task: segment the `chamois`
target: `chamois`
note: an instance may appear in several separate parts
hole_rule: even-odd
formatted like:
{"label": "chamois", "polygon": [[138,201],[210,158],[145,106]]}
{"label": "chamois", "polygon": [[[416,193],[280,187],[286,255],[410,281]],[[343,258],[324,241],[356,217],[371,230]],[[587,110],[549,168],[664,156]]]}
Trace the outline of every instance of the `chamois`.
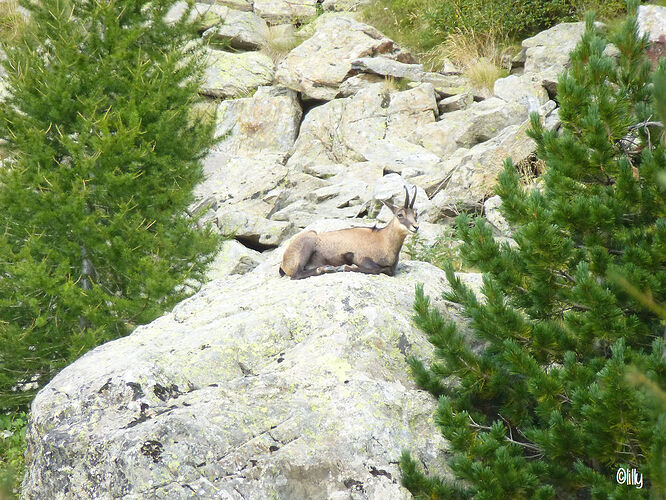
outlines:
{"label": "chamois", "polygon": [[403,207],[389,207],[395,215],[386,226],[380,229],[359,227],[327,232],[319,234],[311,230],[297,235],[285,251],[279,271],[281,276],[288,275],[293,279],[301,279],[326,273],[342,271],[362,272],[368,274],[378,274],[383,273],[393,277],[397,266],[399,254],[405,238],[409,232],[414,233],[418,232],[417,211],[413,208],[416,196],[416,186],[410,203],[409,191],[405,185],[406,196]]}

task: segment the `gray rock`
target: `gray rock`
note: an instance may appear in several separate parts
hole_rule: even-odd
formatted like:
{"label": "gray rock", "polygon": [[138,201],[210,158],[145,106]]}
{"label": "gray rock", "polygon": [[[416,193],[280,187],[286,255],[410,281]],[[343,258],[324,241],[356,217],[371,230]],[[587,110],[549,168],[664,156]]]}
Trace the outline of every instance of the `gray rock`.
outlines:
{"label": "gray rock", "polygon": [[585,30],[585,22],[576,22],[574,23],[562,23],[555,26],[523,41],[522,46],[524,50],[524,62],[525,72],[541,73],[547,70],[557,75],[570,65],[569,53],[573,50],[582,37]]}
{"label": "gray rock", "polygon": [[401,173],[405,177],[413,177],[424,174],[432,170],[436,166],[440,159],[437,155],[420,146],[401,138],[397,137],[389,139],[379,139],[361,147],[360,150],[364,158],[382,166],[385,173]]}
{"label": "gray rock", "polygon": [[491,98],[484,101],[474,103],[468,108],[442,115],[440,121],[423,126],[419,133],[420,137],[419,144],[434,154],[440,157],[451,153],[460,148],[468,148],[493,138],[509,126],[521,123],[528,117],[527,106],[516,101],[508,102],[498,98]]}
{"label": "gray rock", "polygon": [[536,143],[525,134],[530,122],[525,120],[520,126],[516,125],[506,128],[497,137],[443,160],[432,174],[412,180],[423,186],[430,195],[433,206],[423,219],[429,222],[438,222],[463,211],[481,211],[485,199],[492,196],[498,174],[502,171],[505,159],[510,157],[516,165],[529,160],[536,152]]}
{"label": "gray rock", "polygon": [[276,247],[293,233],[293,225],[288,222],[269,220],[264,218],[251,215],[246,212],[234,211],[227,207],[222,207],[217,212],[217,225],[221,234],[232,237],[243,242],[245,244],[262,248]]}
{"label": "gray rock", "polygon": [[496,80],[494,84],[493,91],[494,95],[506,101],[516,101],[526,105],[531,100],[536,101],[539,105],[546,103],[549,99],[548,93],[541,82],[544,80],[534,73],[526,73],[520,76],[512,75]]}
{"label": "gray rock", "polygon": [[295,91],[282,87],[259,87],[252,97],[223,101],[218,105],[216,136],[223,139],[213,148],[231,155],[262,156],[266,154],[287,154],[293,146],[299,131],[302,111]]}
{"label": "gray rock", "polygon": [[309,165],[304,168],[304,173],[322,179],[327,179],[332,177],[345,171],[345,166],[340,164],[326,163],[321,164],[315,164]]}
{"label": "gray rock", "polygon": [[637,19],[640,35],[647,34],[650,41],[653,42],[659,41],[661,36],[666,35],[666,7],[654,5],[640,5],[638,8]]}
{"label": "gray rock", "polygon": [[[200,200],[215,200],[212,205],[215,210],[223,206],[232,207],[241,204],[244,210],[250,214],[259,217],[266,217],[273,206],[274,199],[269,193],[279,187],[287,175],[287,169],[280,161],[280,156],[267,154],[262,157],[232,156],[222,152],[211,152],[204,161],[204,170],[205,180],[195,188],[195,197]],[[240,211],[240,207],[234,209]]]}
{"label": "gray rock", "polygon": [[252,4],[253,4],[252,0],[207,0],[206,3],[210,3],[217,4],[228,7],[235,10],[244,11],[252,11]]}
{"label": "gray rock", "polygon": [[466,109],[471,106],[474,101],[472,93],[462,93],[445,98],[441,99],[438,103],[438,109],[440,114]]}
{"label": "gray rock", "polygon": [[484,216],[489,223],[494,227],[499,235],[511,235],[511,230],[509,224],[499,211],[502,201],[499,196],[494,196],[487,199],[484,203]]}
{"label": "gray rock", "polygon": [[25,499],[154,498],[246,498],[321,499],[340,498],[407,500],[411,495],[400,486],[397,462],[403,449],[408,449],[434,473],[447,474],[441,456],[447,445],[432,420],[437,401],[416,387],[405,360],[408,354],[432,360],[432,346],[411,321],[415,283],[423,282],[434,303],[450,317],[460,318],[440,297],[447,288],[444,272],[424,262],[404,262],[395,277],[342,273],[295,281],[277,277],[277,266],[270,275],[256,272],[215,281],[163,317],[125,337],[95,349],[61,372],[34,400],[27,434],[28,458],[23,493]]}
{"label": "gray rock", "polygon": [[420,81],[424,74],[423,65],[419,64],[407,64],[383,57],[363,57],[351,62],[351,68],[354,70],[397,78],[406,78],[415,81]]}
{"label": "gray rock", "polygon": [[448,58],[443,58],[442,65],[438,73],[445,75],[460,75],[464,72],[457,66]]}
{"label": "gray rock", "polygon": [[230,53],[218,50],[207,49],[207,65],[204,76],[204,82],[200,92],[204,95],[221,98],[245,96],[258,87],[271,84],[273,80],[274,66],[273,61],[267,55],[257,52]]}
{"label": "gray rock", "polygon": [[379,56],[404,62],[415,62],[409,54],[405,53],[391,40],[385,37],[374,28],[345,16],[333,16],[317,26],[312,36],[290,52],[279,64],[276,73],[277,81],[303,93],[306,97],[323,100],[330,100],[336,97],[343,81],[352,75],[352,62],[366,56]]}
{"label": "gray rock", "polygon": [[428,72],[424,72],[419,81],[432,84],[439,98],[444,98],[460,94],[472,92],[476,92],[471,83],[468,79],[458,74],[445,74]]}
{"label": "gray rock", "polygon": [[230,275],[238,274],[239,275],[248,273],[259,265],[264,259],[261,253],[246,247],[235,240],[227,240],[222,243],[221,248],[207,272],[207,276],[209,280],[222,279]]}
{"label": "gray rock", "polygon": [[356,11],[360,7],[367,5],[372,1],[370,0],[323,0],[322,6],[325,11],[333,11],[338,12],[343,11]]}
{"label": "gray rock", "polygon": [[[308,113],[302,122],[299,135],[288,163],[291,168],[302,171],[310,166],[320,164],[349,164],[369,160],[382,162],[389,156],[396,157],[394,150],[417,149],[425,154],[429,153],[418,146],[407,146],[406,143],[412,134],[426,124],[435,121],[436,103],[431,85],[421,85],[415,89],[392,93],[382,85],[377,84],[346,98],[336,99],[313,109]],[[381,151],[392,144],[393,150]],[[422,161],[419,157],[414,161]],[[391,159],[388,163],[396,163]],[[402,139],[401,145],[396,144]]]}
{"label": "gray rock", "polygon": [[368,195],[368,184],[362,181],[351,178],[347,178],[342,181],[328,185],[311,192],[307,195],[307,199],[317,204],[327,203],[337,208],[342,208],[360,205]]}
{"label": "gray rock", "polygon": [[319,205],[311,201],[303,199],[299,199],[271,215],[271,220],[288,222],[297,228],[304,228],[311,224],[320,220],[329,219],[333,219],[343,221],[359,217],[363,207],[358,205],[350,206],[336,207],[334,203],[324,204]]}
{"label": "gray rock", "polygon": [[224,18],[223,23],[212,27],[203,34],[203,38],[209,40],[216,40],[225,42],[235,49],[244,50],[257,50],[265,45],[268,31],[268,26],[265,20],[253,13],[240,11],[230,10]]}
{"label": "gray rock", "polygon": [[316,8],[317,0],[253,0],[253,6],[254,12],[272,24],[303,22],[307,21],[315,17],[317,13]]}

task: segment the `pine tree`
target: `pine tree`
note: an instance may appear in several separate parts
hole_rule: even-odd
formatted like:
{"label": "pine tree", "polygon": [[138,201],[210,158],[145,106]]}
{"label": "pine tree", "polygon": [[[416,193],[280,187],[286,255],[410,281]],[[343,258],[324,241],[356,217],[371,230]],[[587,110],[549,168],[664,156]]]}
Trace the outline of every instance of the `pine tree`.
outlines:
{"label": "pine tree", "polygon": [[197,116],[198,90],[202,73],[200,48],[193,41],[197,33],[186,12],[177,23],[166,22],[165,16],[174,0],[42,0],[35,2],[21,2],[31,13],[31,21],[19,43],[5,47],[8,96],[0,106],[0,138],[5,159],[0,167],[0,408],[16,408],[29,402],[36,388],[45,384],[57,370],[92,347],[127,334],[134,326],[151,321],[184,297],[187,286],[202,279],[218,240],[210,230],[201,230],[185,211],[193,199],[192,188],[202,180],[202,159],[213,143],[213,120]]}
{"label": "pine tree", "polygon": [[[666,59],[653,70],[645,55],[648,40],[637,37],[636,2],[630,2],[627,20],[612,41],[621,53],[616,61],[607,51],[606,35],[594,26],[592,14],[586,18],[586,32],[571,56],[573,66],[559,78],[558,96],[562,126],[560,133],[544,130],[538,116],[532,115],[529,135],[537,142],[537,155],[548,165],[540,188],[528,190],[522,186],[514,165],[508,159],[496,190],[502,199],[502,212],[513,228],[516,248],[497,244],[486,221],[462,216],[455,221],[467,264],[484,272],[481,301],[447,268],[451,290],[444,298],[462,304],[471,332],[485,344],[480,353],[472,349],[463,333],[431,307],[421,288],[417,286],[415,323],[426,332],[436,348],[437,361],[427,368],[415,358],[409,361],[419,384],[440,399],[435,421],[452,448],[451,468],[457,480],[427,477],[407,451],[401,461],[404,485],[418,498],[518,499],[523,498],[663,498],[666,493],[666,417],[663,396],[666,383],[665,320],[654,305],[666,304],[666,186],[659,181],[666,168],[665,126],[666,120]],[[643,475],[643,489],[617,483],[616,473],[620,469],[634,469]]]}

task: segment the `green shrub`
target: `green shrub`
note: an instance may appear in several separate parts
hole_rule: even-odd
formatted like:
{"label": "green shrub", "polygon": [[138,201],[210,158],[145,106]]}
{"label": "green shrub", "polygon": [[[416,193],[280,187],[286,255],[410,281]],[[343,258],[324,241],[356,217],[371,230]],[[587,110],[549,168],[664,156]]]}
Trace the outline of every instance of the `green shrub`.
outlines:
{"label": "green shrub", "polygon": [[129,333],[134,326],[152,321],[188,294],[187,284],[202,282],[218,239],[211,231],[200,231],[185,211],[193,201],[193,187],[203,179],[202,160],[214,142],[214,120],[191,120],[203,73],[202,52],[190,42],[197,37],[196,26],[184,20],[169,25],[163,19],[173,3],[169,0],[135,0],[88,2],[65,0],[44,0],[28,4],[32,17],[19,42],[4,45],[7,96],[0,105],[0,137],[6,158],[0,170],[0,409],[24,409],[34,395],[61,368],[91,348]]}
{"label": "green shrub", "polygon": [[21,480],[24,470],[25,430],[27,422],[27,414],[24,412],[17,412],[5,415],[0,415],[0,499],[17,497]]}
{"label": "green shrub", "polygon": [[431,244],[426,243],[422,237],[417,234],[406,241],[405,246],[405,250],[410,260],[416,260],[428,262],[438,267],[443,268],[449,264],[453,265],[455,270],[462,270],[461,258],[459,254],[459,245],[460,241],[454,238],[453,228],[448,228]]}
{"label": "green shrub", "polygon": [[[468,322],[469,335],[432,308],[421,286],[416,290],[415,321],[435,346],[436,360],[429,368],[414,358],[409,360],[418,384],[439,399],[435,422],[450,445],[452,479],[424,475],[417,460],[404,453],[401,463],[403,483],[417,499],[551,499],[666,498],[666,354],[663,306],[666,302],[666,186],[660,182],[666,166],[666,58],[653,70],[645,54],[647,39],[638,39],[635,14],[610,41],[621,51],[617,60],[603,53],[609,41],[588,17],[584,36],[571,55],[571,68],[558,79],[561,131],[547,131],[535,113],[528,134],[537,144],[537,155],[547,164],[541,187],[529,190],[522,187],[516,167],[508,159],[495,192],[502,198],[501,212],[513,229],[514,247],[493,241],[491,227],[482,218],[457,217],[457,237],[464,241],[460,252],[466,265],[473,265],[484,273],[481,299],[455,276],[452,265],[446,269],[451,289],[444,298],[459,303]],[[618,482],[617,471],[629,469],[641,474],[642,488]],[[481,350],[471,347],[468,335],[485,346]]]}
{"label": "green shrub", "polygon": [[390,37],[419,54],[423,54],[446,42],[448,35],[460,31],[484,36],[489,35],[502,42],[520,40],[560,22],[581,20],[587,10],[596,10],[601,19],[616,17],[626,12],[625,3],[621,0],[443,0],[434,2],[430,0],[375,0],[363,12],[364,19]]}

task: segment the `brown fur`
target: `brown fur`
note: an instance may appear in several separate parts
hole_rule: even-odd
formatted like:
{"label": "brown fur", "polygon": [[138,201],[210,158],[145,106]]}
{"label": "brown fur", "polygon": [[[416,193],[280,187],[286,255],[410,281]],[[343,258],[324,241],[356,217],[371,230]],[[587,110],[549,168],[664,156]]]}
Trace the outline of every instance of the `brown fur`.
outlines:
{"label": "brown fur", "polygon": [[304,232],[296,236],[285,251],[280,269],[280,275],[288,275],[293,279],[300,279],[329,272],[352,271],[373,274],[384,273],[393,276],[398,262],[398,257],[405,238],[410,231],[416,232],[418,228],[416,211],[408,205],[409,195],[406,196],[405,207],[393,208],[394,218],[383,228],[352,228],[327,232],[319,234],[314,231]]}

